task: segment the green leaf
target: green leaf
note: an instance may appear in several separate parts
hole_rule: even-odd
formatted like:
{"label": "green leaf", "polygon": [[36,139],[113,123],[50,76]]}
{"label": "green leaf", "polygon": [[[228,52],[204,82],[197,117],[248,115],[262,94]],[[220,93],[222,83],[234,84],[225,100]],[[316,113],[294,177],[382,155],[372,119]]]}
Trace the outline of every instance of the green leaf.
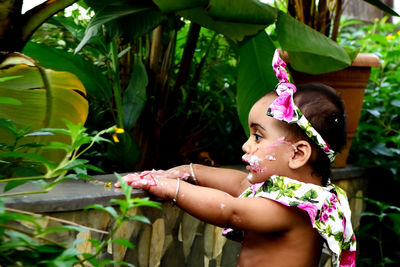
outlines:
{"label": "green leaf", "polygon": [[132,206],[137,207],[144,206],[156,208],[161,209],[161,204],[157,202],[149,200],[149,198],[135,198],[130,201],[133,201],[134,205]]}
{"label": "green leaf", "polygon": [[257,24],[267,26],[275,22],[277,16],[278,10],[270,5],[257,0],[237,0],[233,1],[229,0],[210,0],[209,4],[207,8],[209,15],[220,20],[224,21],[237,22],[249,24]]}
{"label": "green leaf", "polygon": [[8,182],[4,188],[4,192],[6,192],[14,188],[26,183],[27,182],[29,181],[27,180],[14,180],[16,181],[12,181]]}
{"label": "green leaf", "polygon": [[246,37],[250,37],[255,35],[264,29],[265,25],[250,24],[231,22],[224,21],[220,21],[214,18],[207,14],[203,8],[194,8],[192,9],[184,10],[177,12],[177,14],[202,26],[203,27],[213,30],[218,33],[222,34],[228,38],[235,42],[239,42],[243,41]]}
{"label": "green leaf", "polygon": [[115,243],[128,247],[130,249],[134,249],[134,245],[128,240],[123,238],[116,238],[118,239],[113,239],[112,242]]}
{"label": "green leaf", "polygon": [[399,99],[395,99],[391,101],[391,105],[396,106],[394,107],[400,108],[400,100]]}
{"label": "green leaf", "polygon": [[206,8],[208,4],[209,0],[193,0],[189,1],[183,0],[153,0],[153,1],[160,9],[161,10],[166,13],[174,12],[186,9],[189,9],[193,8],[198,7]]}
{"label": "green leaf", "polygon": [[[105,25],[109,32],[113,30],[118,32],[119,31],[118,27],[122,27],[124,30],[132,40],[136,39],[155,28],[162,20],[166,19],[165,15],[160,12],[151,2],[142,2],[141,4],[133,3],[130,1],[121,1],[117,2],[113,2],[101,3],[96,9],[96,13],[90,22],[87,28],[83,39],[75,50],[76,53],[81,50],[92,37],[97,35],[102,29],[102,25]],[[88,5],[95,6],[99,4],[91,1]],[[135,27],[131,27],[130,25],[135,25]]]}
{"label": "green leaf", "polygon": [[27,159],[42,163],[46,165],[51,165],[51,162],[46,159],[43,157],[37,154],[31,153],[13,152],[0,152],[0,158],[8,158],[6,157],[18,158]]}
{"label": "green leaf", "polygon": [[16,105],[20,105],[23,103],[17,99],[8,97],[0,97],[0,104],[5,104]]}
{"label": "green leaf", "polygon": [[42,131],[38,131],[36,132],[32,132],[24,135],[24,137],[35,136],[48,136],[52,135],[50,136],[54,135],[53,133],[49,132]]}
{"label": "green leaf", "polygon": [[125,180],[121,177],[121,175],[115,172],[114,173],[114,174],[117,178],[120,183],[121,187],[122,190],[125,196],[126,201],[129,201],[131,198],[132,187],[127,184]]}
{"label": "green leaf", "polygon": [[117,219],[118,217],[118,215],[116,211],[113,207],[104,207],[101,205],[97,204],[93,204],[91,205],[87,205],[89,206],[85,207],[85,210],[91,209],[100,210],[104,211],[111,215],[114,219]]}
{"label": "green leaf", "polygon": [[96,166],[89,164],[85,164],[85,166],[86,168],[97,172],[104,173],[104,171],[100,168]]}
{"label": "green leaf", "polygon": [[71,225],[67,225],[63,226],[57,227],[52,227],[45,230],[36,235],[38,237],[46,236],[46,235],[57,232],[64,231],[71,231],[84,232],[88,232],[88,230],[84,228]]}
{"label": "green leaf", "polygon": [[52,142],[48,145],[43,147],[45,149],[62,149],[68,152],[71,151],[72,151],[72,146],[59,142]]}
{"label": "green leaf", "polygon": [[[65,128],[65,124],[64,119],[77,123],[83,124],[86,119],[88,112],[88,104],[85,97],[86,92],[82,84],[78,78],[72,74],[67,72],[58,72],[41,67],[35,60],[20,54],[14,54],[10,53],[6,57],[0,64],[0,77],[6,77],[20,75],[24,78],[10,80],[0,83],[0,97],[5,96],[15,98],[22,102],[22,105],[17,106],[11,105],[0,105],[0,117],[11,120],[15,123],[18,129],[30,126],[34,132],[41,128]],[[70,142],[70,137],[61,135],[55,135],[53,136],[36,136],[31,138],[28,142],[46,144],[52,141],[58,141],[66,143]],[[37,153],[39,153],[55,160],[60,159],[64,156],[64,151],[42,151]],[[0,143],[6,143],[11,137],[0,129]]]}
{"label": "green leaf", "polygon": [[350,57],[345,49],[329,38],[288,15],[280,11],[276,25],[276,29],[278,40],[283,50],[288,52],[290,60],[290,64],[295,70],[312,74],[318,74],[330,72],[342,69],[349,66],[352,62]]}
{"label": "green leaf", "polygon": [[146,217],[141,215],[134,215],[136,216],[131,216],[127,218],[130,220],[138,221],[140,222],[148,224],[151,224],[150,220]]}
{"label": "green leaf", "polygon": [[91,62],[78,55],[48,46],[32,42],[28,42],[23,51],[26,54],[38,60],[44,67],[59,71],[67,71],[77,76],[84,86],[87,92],[94,98],[107,100],[111,98],[112,91],[110,83],[100,69]]}
{"label": "green leaf", "polygon": [[142,109],[143,109],[146,102],[146,88],[148,84],[148,76],[144,65],[139,57],[135,55],[134,59],[133,68],[129,84],[127,89],[125,90],[123,98],[123,103],[124,125],[125,131],[132,129],[141,113]]}
{"label": "green leaf", "polygon": [[248,115],[251,108],[256,101],[268,92],[273,90],[278,82],[272,68],[272,62],[273,54],[275,50],[275,46],[265,32],[260,32],[259,34],[241,45],[239,49],[239,56],[240,60],[238,66],[237,95],[237,107],[240,121],[247,134],[249,134],[248,123]]}
{"label": "green leaf", "polygon": [[90,161],[83,159],[75,159],[62,169],[66,170],[70,170],[75,168],[79,166],[86,166],[84,165]]}
{"label": "green leaf", "polygon": [[400,15],[388,6],[382,2],[378,0],[363,0],[366,2],[371,4],[372,5],[393,16],[400,16]]}
{"label": "green leaf", "polygon": [[15,79],[20,78],[24,77],[23,76],[18,75],[16,76],[1,77],[0,79],[0,82],[2,82]]}

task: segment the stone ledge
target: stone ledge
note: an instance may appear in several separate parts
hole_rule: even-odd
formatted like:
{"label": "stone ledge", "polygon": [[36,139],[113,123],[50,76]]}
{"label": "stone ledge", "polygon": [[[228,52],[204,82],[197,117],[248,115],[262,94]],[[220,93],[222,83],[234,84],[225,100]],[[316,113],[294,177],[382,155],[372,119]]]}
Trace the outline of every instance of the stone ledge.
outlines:
{"label": "stone ledge", "polygon": [[[54,187],[49,193],[39,194],[23,195],[5,198],[4,200],[7,207],[19,209],[34,212],[55,212],[81,210],[91,204],[111,205],[109,201],[114,198],[124,198],[121,190],[113,187],[113,183],[118,179],[112,174],[107,175],[102,175],[94,176],[94,180],[85,182],[80,180],[68,180]],[[349,165],[344,168],[332,168],[332,181],[346,180],[360,178],[365,176],[365,169]],[[32,183],[27,183],[8,192],[38,191],[42,188]],[[142,190],[137,189],[133,189],[133,197],[144,197],[149,195]],[[244,166],[227,166],[225,167],[233,168],[245,171]],[[0,184],[0,192],[3,192],[4,184]],[[106,186],[105,183],[111,183],[111,186]]]}
{"label": "stone ledge", "polygon": [[[87,181],[77,180],[68,180],[56,185],[49,193],[38,194],[22,195],[4,198],[5,206],[12,208],[20,209],[33,212],[55,212],[81,210],[85,208],[87,205],[94,204],[110,205],[110,200],[117,198],[124,198],[123,194],[121,190],[113,187],[113,183],[118,179],[112,174],[95,176],[94,180]],[[31,191],[38,191],[42,189],[39,186],[32,183],[27,183],[7,192],[8,193]],[[133,189],[133,197],[143,197],[148,195],[143,190]],[[0,191],[3,192],[4,184],[0,184]],[[111,182],[111,186],[106,186],[105,183],[108,183]]]}

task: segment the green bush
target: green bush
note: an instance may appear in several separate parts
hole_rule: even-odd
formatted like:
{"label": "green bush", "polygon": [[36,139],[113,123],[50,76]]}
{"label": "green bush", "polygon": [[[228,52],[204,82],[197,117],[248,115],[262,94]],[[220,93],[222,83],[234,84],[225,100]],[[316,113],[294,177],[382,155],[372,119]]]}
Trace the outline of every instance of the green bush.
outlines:
{"label": "green bush", "polygon": [[[115,135],[121,131],[113,127],[109,128],[92,135],[86,133],[86,128],[80,125],[75,125],[67,122],[68,129],[43,129],[30,133],[28,128],[22,129],[17,129],[13,122],[0,118],[0,127],[10,131],[15,138],[13,145],[0,144],[0,172],[3,176],[0,182],[5,183],[4,192],[0,193],[0,261],[2,266],[86,266],[87,261],[93,266],[101,266],[113,264],[132,266],[128,263],[120,261],[106,260],[100,258],[101,253],[112,243],[117,243],[131,249],[135,248],[128,239],[114,238],[114,234],[126,220],[134,220],[146,223],[150,223],[146,217],[139,215],[130,217],[128,210],[135,207],[144,206],[160,208],[160,204],[144,198],[131,198],[132,187],[127,185],[117,173],[115,174],[121,183],[121,187],[125,198],[110,200],[117,208],[110,206],[105,207],[98,204],[89,205],[86,209],[92,209],[101,210],[109,214],[114,221],[112,229],[101,240],[89,239],[95,249],[90,253],[81,253],[76,246],[82,241],[77,239],[71,244],[65,244],[53,240],[49,235],[55,232],[66,231],[88,232],[88,228],[77,226],[72,222],[61,227],[43,228],[40,223],[43,215],[6,208],[3,198],[18,195],[27,195],[37,193],[46,193],[58,184],[67,179],[91,179],[86,170],[102,171],[97,167],[90,165],[88,161],[80,158],[95,142],[109,141],[100,136],[107,133]],[[71,145],[58,142],[53,142],[46,146],[40,146],[40,144],[23,142],[27,137],[35,135],[52,134],[61,133],[71,137]],[[39,146],[43,149],[62,149],[66,151],[66,157],[59,162],[52,162],[32,152],[28,153],[19,152],[25,148],[35,148]],[[43,189],[39,191],[17,192],[7,192],[27,182],[34,182]],[[27,223],[33,226],[30,231],[17,227],[21,223]],[[0,103],[7,104],[12,104],[16,102],[9,98],[0,98]]]}
{"label": "green bush", "polygon": [[371,25],[367,25],[354,21],[345,22],[341,35],[341,41],[343,45],[359,48],[361,52],[375,53],[379,58],[382,65],[378,68],[372,68],[369,82],[366,89],[362,112],[356,136],[351,149],[349,161],[364,167],[368,170],[369,176],[367,194],[368,198],[363,198],[367,207],[361,215],[361,223],[356,233],[358,242],[359,254],[357,258],[357,266],[398,266],[400,262],[400,254],[398,250],[400,243],[400,204],[397,191],[400,184],[400,165],[398,164],[400,155],[400,24],[387,23],[387,17]]}
{"label": "green bush", "polygon": [[400,166],[397,161],[400,157],[400,113],[398,112],[400,107],[400,24],[387,23],[387,18],[380,20],[376,20],[374,24],[360,27],[354,27],[355,24],[345,27],[341,35],[341,42],[345,45],[359,48],[361,52],[374,53],[379,57],[381,64],[380,68],[372,68],[369,82],[365,94],[364,103],[357,134],[352,146],[351,155],[351,161],[366,167],[375,166],[380,166],[390,170],[393,174],[396,180],[400,180]]}

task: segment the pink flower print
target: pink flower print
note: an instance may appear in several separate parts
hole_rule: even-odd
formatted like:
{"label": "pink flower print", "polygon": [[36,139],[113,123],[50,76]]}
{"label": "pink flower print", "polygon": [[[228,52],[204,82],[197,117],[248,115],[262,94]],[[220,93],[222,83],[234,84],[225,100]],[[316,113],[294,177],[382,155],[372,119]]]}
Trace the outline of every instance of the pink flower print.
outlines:
{"label": "pink flower print", "polygon": [[336,203],[337,202],[337,198],[336,195],[332,194],[331,198],[328,200],[333,203],[332,204]]}
{"label": "pink flower print", "polygon": [[345,228],[346,220],[344,216],[343,217],[342,221],[343,233],[343,238],[345,238]]}
{"label": "pink flower print", "polygon": [[283,120],[289,122],[293,119],[293,106],[291,97],[292,97],[290,93],[286,91],[281,93],[278,98],[274,100],[274,101],[270,106],[270,110],[273,115],[273,117],[279,120]]}
{"label": "pink flower print", "polygon": [[284,70],[286,67],[286,63],[280,58],[279,51],[280,50],[276,49],[273,58],[273,62],[272,66],[277,78],[280,82],[287,81],[288,81],[288,77],[286,71]]}
{"label": "pink flower print", "polygon": [[355,267],[356,257],[356,251],[344,250],[343,250],[341,254],[341,258],[339,266],[342,267]]}
{"label": "pink flower print", "polygon": [[315,218],[317,214],[318,209],[317,206],[314,205],[308,202],[303,202],[299,204],[298,203],[297,207],[307,212],[310,218],[312,225],[314,225]]}
{"label": "pink flower print", "polygon": [[328,207],[327,211],[328,213],[332,213],[335,208],[333,205],[332,207]]}
{"label": "pink flower print", "polygon": [[262,183],[259,183],[252,185],[253,194],[255,194],[259,188],[263,185],[264,182],[260,182]]}
{"label": "pink flower print", "polygon": [[322,207],[323,212],[324,211],[328,209],[329,207],[327,203],[324,203]]}
{"label": "pink flower print", "polygon": [[353,233],[352,237],[352,241],[355,241],[356,239],[355,235]]}
{"label": "pink flower print", "polygon": [[288,80],[288,75],[286,71],[284,69],[280,68],[279,69],[276,73],[277,78],[280,82],[281,81],[287,82]]}
{"label": "pink flower print", "polygon": [[327,222],[329,219],[329,215],[327,213],[323,213],[320,218],[321,221],[323,222]]}

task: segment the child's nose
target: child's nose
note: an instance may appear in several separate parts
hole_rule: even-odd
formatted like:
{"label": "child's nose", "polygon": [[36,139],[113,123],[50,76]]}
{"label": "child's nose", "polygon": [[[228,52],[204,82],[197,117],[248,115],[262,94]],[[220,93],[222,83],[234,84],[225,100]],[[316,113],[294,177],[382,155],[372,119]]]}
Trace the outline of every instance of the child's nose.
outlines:
{"label": "child's nose", "polygon": [[250,152],[250,147],[249,143],[250,137],[242,146],[242,148],[243,152],[248,153]]}

